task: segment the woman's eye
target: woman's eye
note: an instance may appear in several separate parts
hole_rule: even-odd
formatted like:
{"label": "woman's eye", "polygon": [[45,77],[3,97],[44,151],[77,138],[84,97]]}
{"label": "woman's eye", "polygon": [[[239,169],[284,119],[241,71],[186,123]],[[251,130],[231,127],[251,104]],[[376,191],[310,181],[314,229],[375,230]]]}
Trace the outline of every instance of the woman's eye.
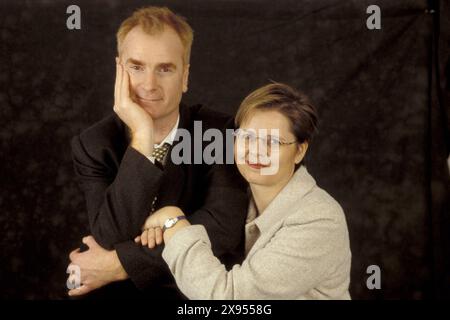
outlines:
{"label": "woman's eye", "polygon": [[280,140],[276,138],[273,138],[273,136],[270,140],[271,145],[276,145],[280,144]]}
{"label": "woman's eye", "polygon": [[244,133],[243,136],[244,139],[249,140],[254,140],[255,138],[255,136],[250,133]]}

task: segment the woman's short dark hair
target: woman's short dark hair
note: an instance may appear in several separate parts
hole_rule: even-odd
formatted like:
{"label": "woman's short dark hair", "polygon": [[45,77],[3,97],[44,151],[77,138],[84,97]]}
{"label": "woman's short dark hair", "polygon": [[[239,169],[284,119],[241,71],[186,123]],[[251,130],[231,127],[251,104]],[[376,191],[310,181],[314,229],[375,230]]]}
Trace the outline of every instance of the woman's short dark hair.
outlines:
{"label": "woman's short dark hair", "polygon": [[317,114],[315,108],[308,97],[304,94],[283,83],[274,82],[264,86],[250,93],[242,102],[237,112],[235,119],[235,123],[236,127],[240,127],[242,123],[246,121],[256,110],[276,110],[288,118],[291,126],[290,130],[296,138],[297,143],[310,142],[317,130],[318,120]]}

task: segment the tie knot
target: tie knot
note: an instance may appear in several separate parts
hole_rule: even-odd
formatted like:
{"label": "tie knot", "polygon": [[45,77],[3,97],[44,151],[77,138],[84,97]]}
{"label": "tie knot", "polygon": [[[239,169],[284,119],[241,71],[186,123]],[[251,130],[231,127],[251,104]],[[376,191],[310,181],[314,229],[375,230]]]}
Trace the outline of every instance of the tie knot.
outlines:
{"label": "tie knot", "polygon": [[163,163],[168,150],[169,150],[170,146],[170,144],[168,143],[164,143],[163,145],[157,148],[154,148],[153,152],[152,153],[152,157],[153,157],[160,162]]}

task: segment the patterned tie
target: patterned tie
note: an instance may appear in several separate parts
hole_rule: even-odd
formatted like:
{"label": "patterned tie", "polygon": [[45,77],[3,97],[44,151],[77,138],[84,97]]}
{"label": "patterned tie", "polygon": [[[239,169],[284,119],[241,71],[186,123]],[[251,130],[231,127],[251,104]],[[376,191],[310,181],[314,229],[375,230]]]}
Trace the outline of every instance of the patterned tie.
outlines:
{"label": "patterned tie", "polygon": [[163,163],[165,156],[170,147],[170,144],[168,143],[164,143],[161,147],[155,148],[154,149],[151,156],[153,157],[161,163]]}
{"label": "patterned tie", "polygon": [[[152,153],[152,157],[153,157],[159,162],[163,165],[164,159],[170,147],[170,144],[168,143],[164,143],[161,147],[155,148],[154,149]],[[155,196],[152,202],[151,209],[152,214],[156,209],[157,197],[157,196]]]}

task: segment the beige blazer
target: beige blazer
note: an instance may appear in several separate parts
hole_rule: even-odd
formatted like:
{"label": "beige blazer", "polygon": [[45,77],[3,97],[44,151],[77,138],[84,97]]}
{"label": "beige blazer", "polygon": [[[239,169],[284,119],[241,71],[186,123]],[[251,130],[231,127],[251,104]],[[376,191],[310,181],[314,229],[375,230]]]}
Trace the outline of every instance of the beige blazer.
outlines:
{"label": "beige blazer", "polygon": [[347,226],[342,208],[331,196],[318,186],[305,167],[301,166],[295,173],[289,182],[269,205],[263,213],[257,217],[254,202],[250,200],[246,230],[246,258],[241,265],[235,265],[229,272],[212,253],[209,238],[203,226],[193,225],[182,229],[175,234],[165,246],[163,257],[167,263],[181,291],[190,299],[350,299],[349,291],[351,256]]}

